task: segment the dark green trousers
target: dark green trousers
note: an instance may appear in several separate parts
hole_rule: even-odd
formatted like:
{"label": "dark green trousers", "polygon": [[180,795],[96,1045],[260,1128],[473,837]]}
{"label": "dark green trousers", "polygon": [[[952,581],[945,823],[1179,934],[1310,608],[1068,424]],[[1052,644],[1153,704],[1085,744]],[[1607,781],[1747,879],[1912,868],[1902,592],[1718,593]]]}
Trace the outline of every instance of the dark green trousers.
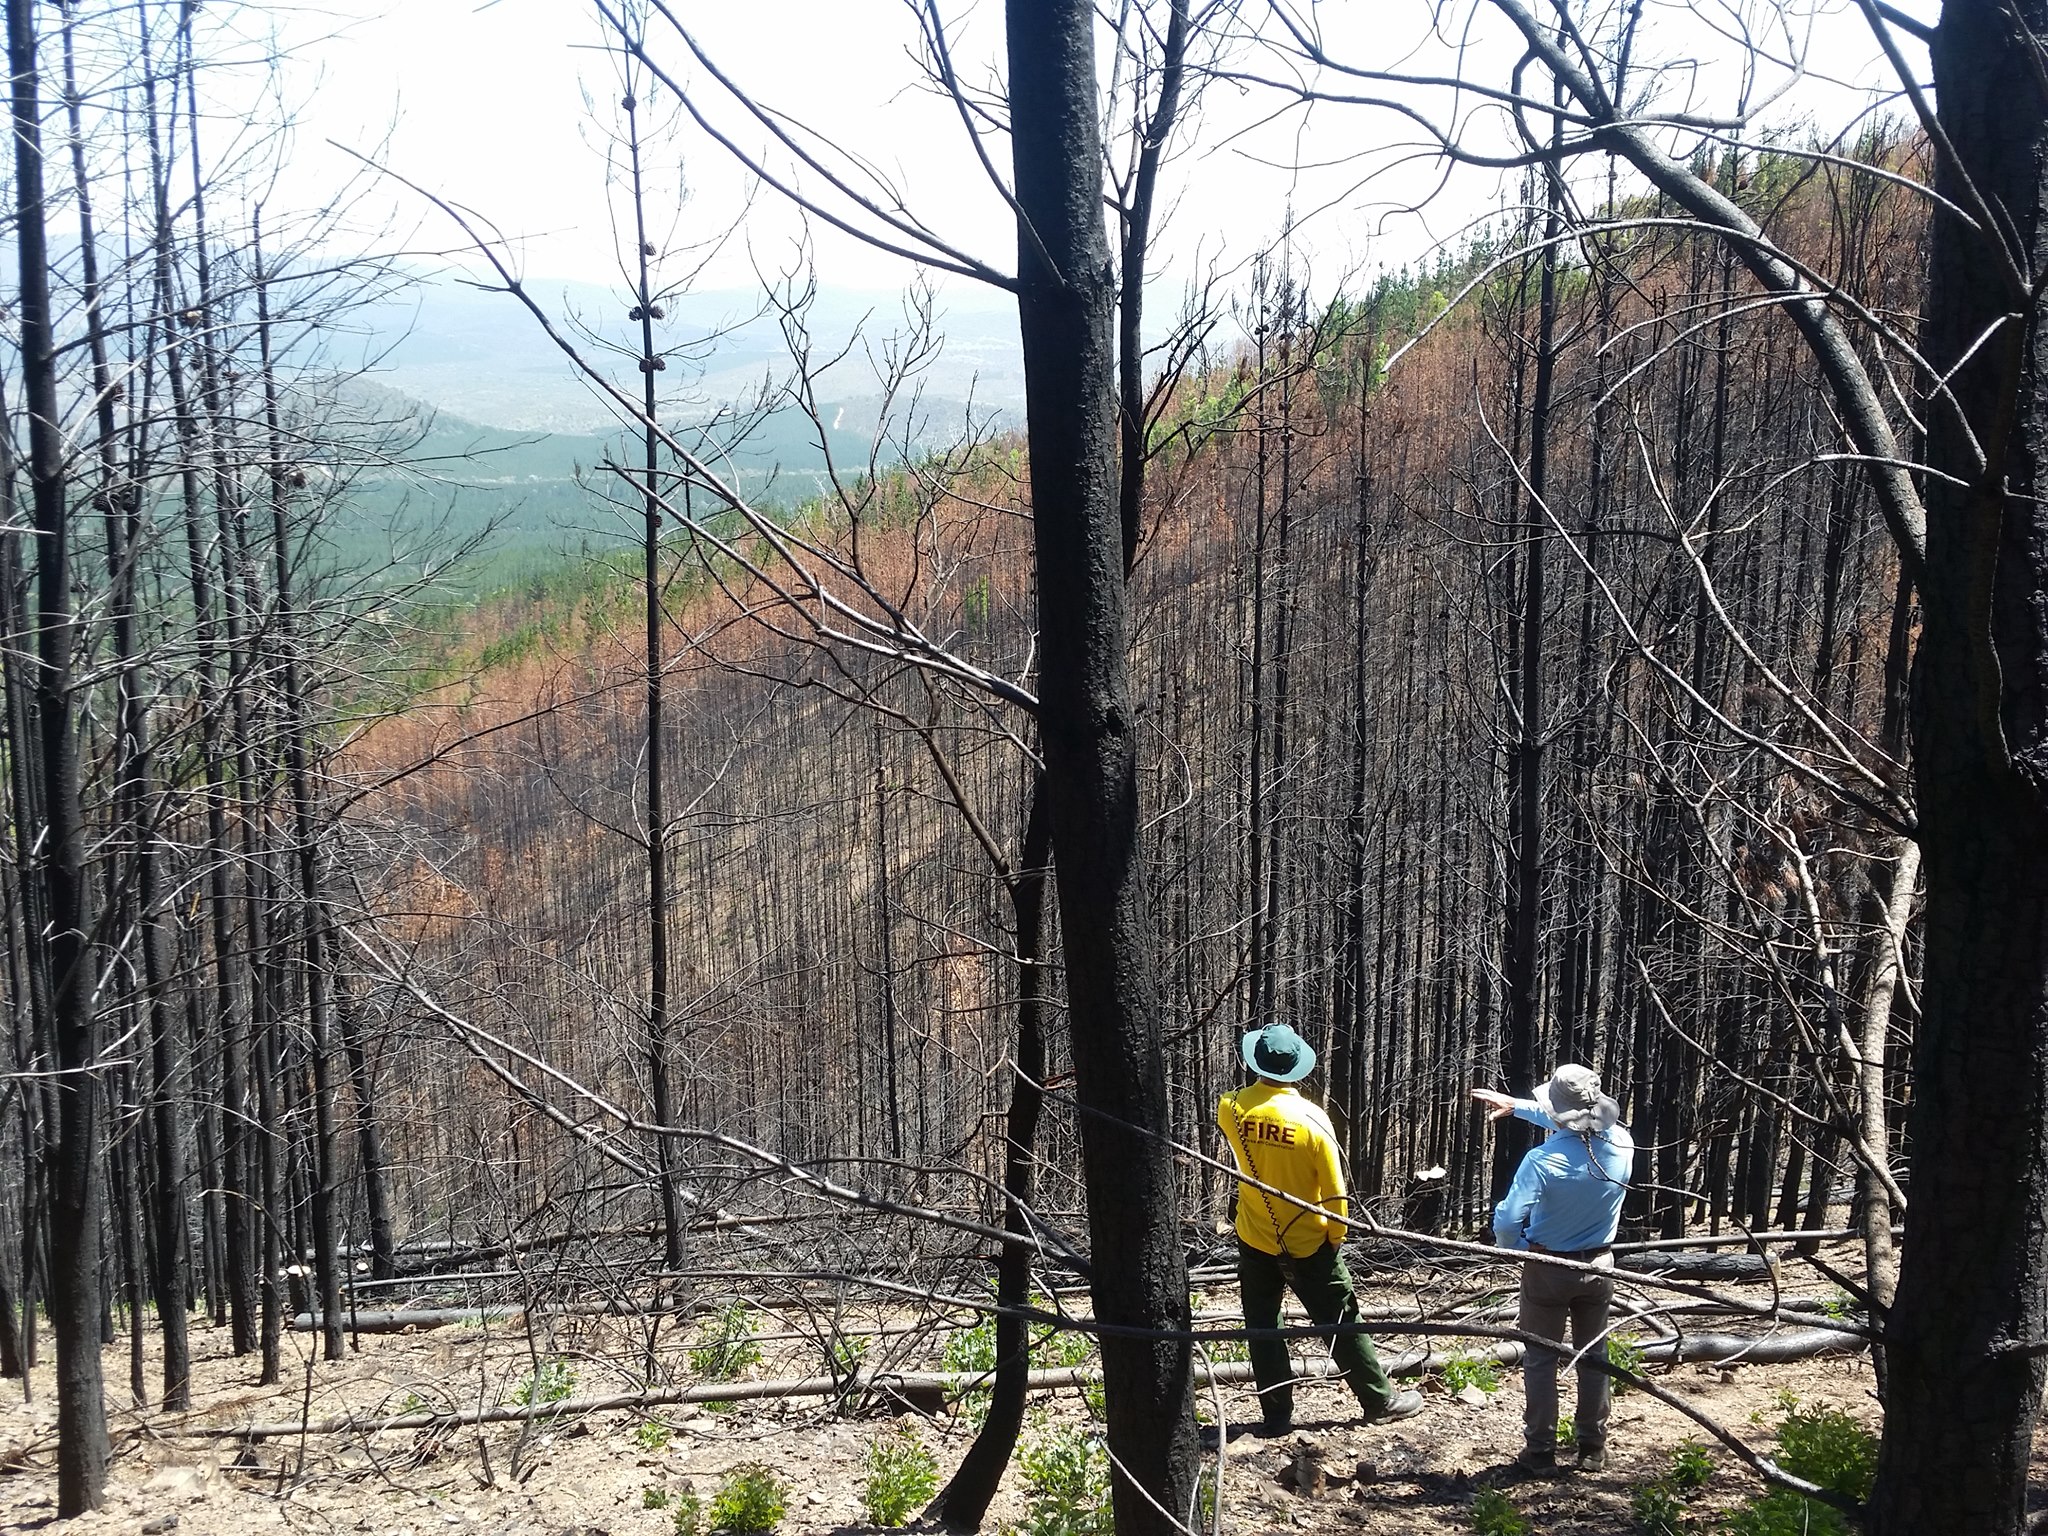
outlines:
{"label": "dark green trousers", "polygon": [[[1238,1275],[1246,1326],[1251,1329],[1279,1329],[1284,1292],[1290,1287],[1315,1324],[1322,1326],[1357,1322],[1359,1311],[1351,1279],[1338,1247],[1330,1243],[1305,1258],[1269,1255],[1240,1241],[1238,1245]],[[1395,1393],[1370,1340],[1362,1331],[1334,1335],[1330,1351],[1368,1420],[1383,1413]],[[1248,1345],[1267,1428],[1285,1430],[1292,1422],[1292,1373],[1286,1339],[1252,1338]]]}

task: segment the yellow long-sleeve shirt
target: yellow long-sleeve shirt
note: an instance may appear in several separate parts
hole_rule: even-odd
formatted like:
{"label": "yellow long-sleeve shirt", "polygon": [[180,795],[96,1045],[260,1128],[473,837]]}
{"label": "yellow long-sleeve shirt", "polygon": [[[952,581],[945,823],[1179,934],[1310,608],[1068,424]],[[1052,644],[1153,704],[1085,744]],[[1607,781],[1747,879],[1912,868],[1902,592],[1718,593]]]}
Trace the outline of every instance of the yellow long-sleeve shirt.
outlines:
{"label": "yellow long-sleeve shirt", "polygon": [[1241,1174],[1286,1193],[1294,1199],[1268,1194],[1251,1183],[1239,1183],[1235,1230],[1244,1243],[1265,1253],[1308,1257],[1329,1241],[1342,1242],[1346,1230],[1339,1219],[1348,1216],[1347,1190],[1334,1131],[1324,1112],[1292,1087],[1262,1080],[1219,1099],[1218,1123],[1230,1144]]}

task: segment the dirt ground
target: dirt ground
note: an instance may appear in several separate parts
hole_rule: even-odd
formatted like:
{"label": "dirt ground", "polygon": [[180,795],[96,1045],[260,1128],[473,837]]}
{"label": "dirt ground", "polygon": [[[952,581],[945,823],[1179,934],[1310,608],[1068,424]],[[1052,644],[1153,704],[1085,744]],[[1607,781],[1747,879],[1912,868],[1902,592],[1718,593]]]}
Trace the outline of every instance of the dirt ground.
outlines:
{"label": "dirt ground", "polygon": [[[454,1530],[500,1536],[668,1536],[686,1488],[708,1503],[724,1475],[740,1463],[767,1463],[789,1489],[785,1536],[869,1530],[858,1493],[868,1442],[894,1422],[912,1425],[948,1476],[973,1436],[965,1418],[877,1408],[846,1418],[816,1399],[605,1412],[523,1429],[519,1424],[270,1439],[257,1446],[191,1433],[362,1411],[387,1416],[428,1407],[509,1403],[548,1357],[565,1362],[577,1398],[631,1390],[646,1361],[645,1322],[554,1318],[551,1338],[536,1346],[518,1324],[456,1325],[404,1335],[364,1335],[342,1362],[318,1362],[316,1336],[289,1335],[283,1386],[257,1388],[255,1362],[231,1358],[225,1330],[196,1329],[195,1411],[185,1417],[114,1408],[116,1450],[106,1509],[63,1527],[55,1519],[55,1415],[47,1357],[25,1404],[12,1382],[0,1407],[0,1530],[245,1535],[276,1529],[411,1536]],[[1506,1465],[1519,1445],[1519,1373],[1505,1369],[1494,1392],[1453,1394],[1441,1379],[1424,1377],[1425,1412],[1395,1426],[1360,1425],[1340,1384],[1306,1384],[1297,1390],[1297,1439],[1268,1442],[1240,1432],[1258,1418],[1249,1386],[1219,1388],[1233,1433],[1225,1445],[1221,1528],[1227,1532],[1471,1533],[1475,1493],[1496,1485],[1537,1532],[1631,1533],[1633,1489],[1668,1470],[1675,1447],[1699,1431],[1674,1410],[1637,1392],[1618,1398],[1604,1473],[1515,1481]],[[1782,1394],[1838,1406],[1875,1426],[1877,1417],[1866,1360],[1844,1356],[1783,1366],[1676,1368],[1661,1381],[1761,1448],[1781,1414]],[[821,1356],[816,1340],[767,1338],[755,1379],[814,1375]],[[1735,1504],[1758,1488],[1725,1451],[1715,1450],[1716,1474],[1694,1506],[1701,1513]],[[1033,1399],[1035,1422],[1081,1422],[1087,1410],[1077,1389]],[[690,1328],[672,1326],[654,1341],[659,1370],[685,1377]],[[1015,1464],[984,1529],[1005,1529],[1025,1513]],[[126,1341],[106,1350],[110,1402],[127,1398]],[[1290,1485],[1304,1446],[1327,1475],[1325,1486],[1300,1493]],[[764,1332],[802,1325],[801,1313],[764,1318]]]}

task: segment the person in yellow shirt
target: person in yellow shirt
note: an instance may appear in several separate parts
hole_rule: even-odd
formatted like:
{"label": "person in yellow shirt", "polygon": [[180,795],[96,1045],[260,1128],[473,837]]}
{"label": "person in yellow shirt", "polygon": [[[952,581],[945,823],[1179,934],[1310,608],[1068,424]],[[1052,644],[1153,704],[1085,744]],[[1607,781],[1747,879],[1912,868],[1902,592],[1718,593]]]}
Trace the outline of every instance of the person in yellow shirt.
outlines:
{"label": "person in yellow shirt", "polygon": [[[1241,1060],[1258,1081],[1220,1097],[1217,1122],[1229,1143],[1240,1175],[1235,1218],[1241,1303],[1248,1330],[1280,1329],[1284,1291],[1290,1286],[1314,1323],[1324,1328],[1358,1321],[1360,1308],[1340,1250],[1348,1208],[1346,1182],[1333,1129],[1325,1113],[1293,1086],[1315,1069],[1316,1053],[1289,1024],[1276,1022],[1248,1032],[1241,1040]],[[1367,1335],[1352,1330],[1332,1335],[1331,1350],[1368,1423],[1407,1418],[1424,1406],[1419,1391],[1395,1392]],[[1260,1395],[1264,1435],[1286,1435],[1292,1428],[1292,1373],[1285,1339],[1252,1337],[1248,1346]]]}

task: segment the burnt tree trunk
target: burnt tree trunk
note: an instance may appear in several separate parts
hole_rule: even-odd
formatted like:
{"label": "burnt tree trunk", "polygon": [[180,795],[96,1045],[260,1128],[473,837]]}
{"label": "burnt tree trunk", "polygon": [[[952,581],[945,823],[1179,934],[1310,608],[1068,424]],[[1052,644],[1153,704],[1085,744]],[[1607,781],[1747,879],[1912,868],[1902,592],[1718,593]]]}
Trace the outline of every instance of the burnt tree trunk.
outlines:
{"label": "burnt tree trunk", "polygon": [[261,366],[276,613],[274,626],[283,690],[282,732],[303,925],[302,961],[314,1094],[315,1137],[311,1215],[325,1359],[340,1360],[345,1354],[336,1207],[341,1180],[335,1113],[340,1098],[333,1074],[331,979],[326,935],[330,921],[323,894],[309,754],[307,709],[299,655],[298,616],[293,607],[293,569],[288,522],[289,478],[272,349],[269,282],[261,244],[261,205],[257,206],[252,232],[259,359]]}
{"label": "burnt tree trunk", "polygon": [[[1117,289],[1104,229],[1093,10],[1084,0],[1010,0],[1006,15],[1016,200],[1019,214],[1019,309],[1024,358],[1041,648],[1041,720],[1091,1235],[1095,1316],[1111,1327],[1184,1331],[1189,1315],[1151,932],[1139,838],[1136,729],[1127,677],[1124,567],[1115,446],[1117,401],[1112,325]],[[1189,1511],[1197,1460],[1188,1340],[1113,1334],[1102,1339],[1109,1447],[1122,1472],[1112,1482],[1116,1524],[1122,1536],[1173,1531]]]}
{"label": "burnt tree trunk", "polygon": [[47,928],[40,934],[50,983],[46,1037],[52,1048],[56,1112],[49,1154],[50,1277],[48,1306],[56,1339],[58,1412],[58,1513],[64,1519],[100,1506],[110,1457],[100,1353],[101,1172],[96,1153],[98,1095],[89,908],[72,681],[75,636],[65,464],[48,276],[48,251],[34,16],[30,0],[9,0],[7,8],[16,201],[17,315],[30,434],[30,475],[36,551],[35,746],[43,781],[44,824],[35,872],[44,897]]}
{"label": "burnt tree trunk", "polygon": [[1370,677],[1372,625],[1369,599],[1375,567],[1373,509],[1374,487],[1370,451],[1379,331],[1377,303],[1365,331],[1357,413],[1353,587],[1351,594],[1351,677],[1343,743],[1350,760],[1343,835],[1344,881],[1340,898],[1341,945],[1336,971],[1327,1101],[1347,1153],[1350,1184],[1376,1193],[1378,1185],[1368,1170],[1363,1137],[1358,1134],[1368,1112],[1367,1079],[1374,1052],[1370,1032],[1374,1017],[1367,963],[1369,905],[1368,860],[1373,807],[1371,802],[1372,732]]}
{"label": "burnt tree trunk", "polygon": [[[1503,986],[1506,996],[1502,1059],[1505,1080],[1517,1094],[1538,1079],[1536,1044],[1542,1001],[1543,886],[1545,857],[1544,756],[1546,730],[1544,698],[1545,553],[1549,538],[1547,491],[1551,404],[1556,369],[1557,243],[1562,217],[1562,190],[1556,175],[1545,178],[1548,191],[1543,242],[1538,260],[1539,284],[1534,380],[1529,405],[1529,454],[1523,488],[1522,581],[1514,618],[1518,649],[1511,661],[1511,719],[1508,890]],[[1503,1199],[1532,1137],[1515,1121],[1503,1121],[1495,1129],[1490,1198]],[[1554,130],[1553,145],[1561,139],[1562,126]]]}
{"label": "burnt tree trunk", "polygon": [[[1030,1208],[1035,1198],[1036,1135],[1043,1104],[1045,982],[1044,903],[1050,834],[1042,783],[1034,783],[1019,866],[1005,883],[1014,916],[1018,993],[1016,1009],[1015,1066],[1006,1121],[1004,1174],[1005,1230],[1023,1237],[1031,1232]],[[978,1530],[1010,1461],[1025,1413],[1029,1376],[1028,1322],[1019,1312],[1029,1301],[1031,1250],[1021,1244],[1005,1245],[998,1260],[995,1379],[986,1420],[955,1474],[926,1513],[952,1530]]]}
{"label": "burnt tree trunk", "polygon": [[[154,1180],[135,1184],[146,1189],[155,1230],[152,1289],[163,1337],[164,1408],[171,1411],[190,1407],[190,1362],[186,1317],[190,1286],[186,1180],[183,1154],[184,1054],[169,996],[172,964],[160,879],[154,761],[149,718],[150,687],[140,655],[137,586],[143,519],[141,486],[121,473],[115,402],[120,392],[110,367],[105,309],[73,47],[74,7],[63,6],[62,70],[79,232],[79,251],[101,484],[94,499],[102,516],[117,682],[119,748],[114,803],[129,840],[127,853],[144,983],[144,1002],[153,1078],[149,1099]],[[131,1321],[137,1349],[142,1331],[139,1310]]]}
{"label": "burnt tree trunk", "polygon": [[[2048,477],[2048,359],[2038,275],[2048,261],[2043,165],[2048,162],[2048,94],[2038,63],[2048,39],[2048,0],[1948,0],[1931,49],[1941,124],[1955,153],[1937,155],[1936,204],[1922,346],[1932,370],[1952,381],[1953,400],[1928,402],[1927,549],[1913,739],[1926,880],[1923,1012],[1914,1061],[1912,1224],[1887,1325],[1888,1417],[1868,1521],[1872,1533],[2013,1533],[2023,1528],[2031,1435],[2048,1368],[2048,847]],[[1980,199],[1992,211],[1971,229],[1952,210]]]}
{"label": "burnt tree trunk", "polygon": [[[650,258],[636,93],[630,89],[625,99],[629,172],[636,241],[636,300],[633,312],[640,325],[642,408],[640,483],[643,516],[644,692],[646,715],[646,832],[649,966],[645,1053],[651,1113],[660,1125],[673,1124],[674,1102],[671,1074],[671,880],[664,770],[665,666],[663,625],[667,622],[662,564],[663,495],[661,489],[659,407],[656,373],[663,366],[656,350],[653,326],[656,313]],[[664,1267],[673,1274],[685,1264],[684,1218],[675,1137],[656,1137]]]}
{"label": "burnt tree trunk", "polygon": [[1122,224],[1120,253],[1121,282],[1118,315],[1119,415],[1121,451],[1120,518],[1126,576],[1134,569],[1140,538],[1146,464],[1152,447],[1147,440],[1148,409],[1144,378],[1143,291],[1150,248],[1158,170],[1179,109],[1189,29],[1189,0],[1169,0],[1168,26],[1163,45],[1159,91],[1151,117],[1144,128],[1140,154]]}

